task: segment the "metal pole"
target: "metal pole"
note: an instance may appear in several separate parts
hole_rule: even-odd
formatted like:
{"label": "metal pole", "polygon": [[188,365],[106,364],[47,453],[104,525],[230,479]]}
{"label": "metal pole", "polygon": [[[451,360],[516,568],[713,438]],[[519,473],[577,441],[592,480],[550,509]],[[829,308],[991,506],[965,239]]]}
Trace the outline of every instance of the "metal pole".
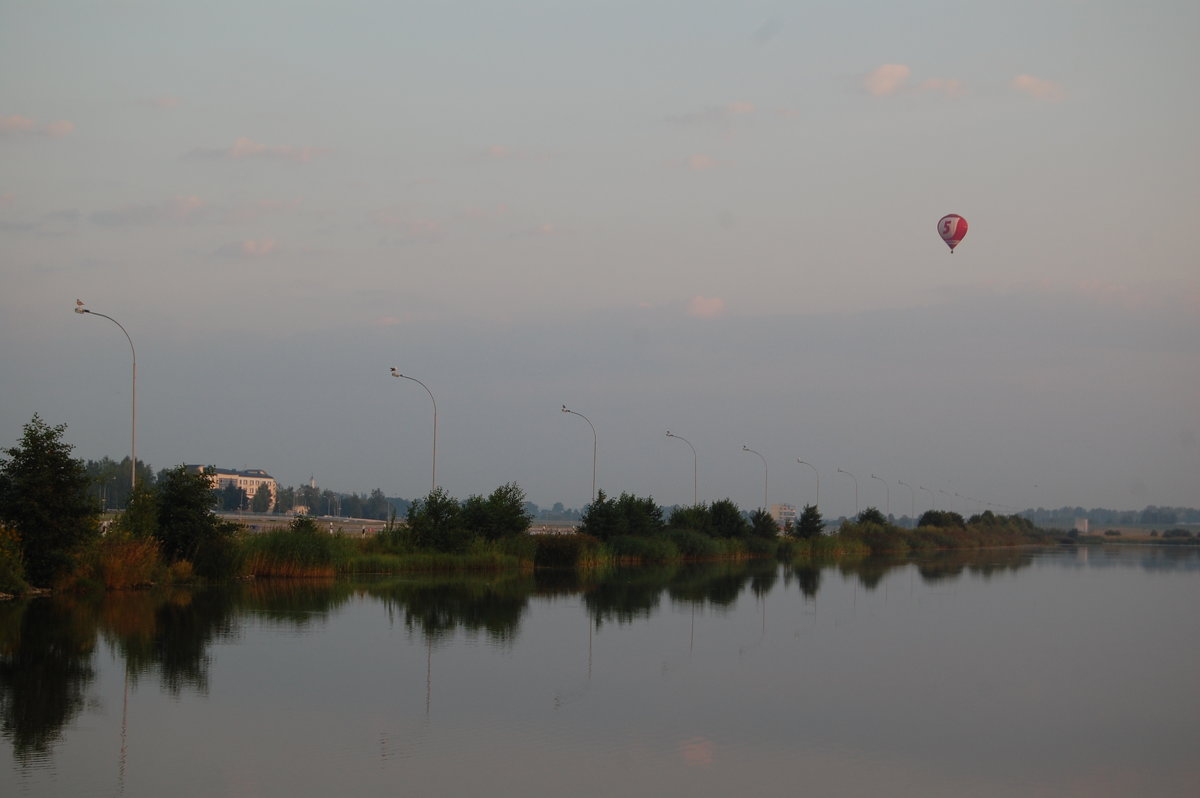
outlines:
{"label": "metal pole", "polygon": [[698,497],[698,459],[696,453],[695,447],[686,439],[673,433],[668,430],[665,436],[679,439],[684,442],[692,449],[694,462],[694,501],[693,506],[699,506]]}
{"label": "metal pole", "polygon": [[838,467],[837,472],[847,474],[853,478],[855,486],[855,515],[857,516],[859,513],[858,484],[857,479],[852,473],[839,468]]}
{"label": "metal pole", "polygon": [[746,445],[743,445],[743,451],[749,452],[759,456],[763,463],[764,467],[764,497],[763,510],[769,510],[768,497],[768,474],[767,463],[764,457],[758,452],[750,448]]}
{"label": "metal pole", "polygon": [[595,428],[591,421],[587,417],[582,414],[567,408],[565,404],[562,407],[562,412],[576,415],[584,419],[592,429],[594,441],[593,450],[593,465],[592,488],[592,501],[595,502],[596,496],[596,474],[597,448],[598,440]]}
{"label": "metal pole", "polygon": [[816,497],[814,503],[814,507],[819,507],[819,472],[817,468],[810,463],[798,458],[796,463],[806,465],[813,469],[816,476]]}
{"label": "metal pole", "polygon": [[108,319],[119,327],[127,339],[131,348],[132,358],[131,424],[131,498],[136,486],[136,378],[137,374],[136,359],[136,351],[131,338],[125,328],[116,320],[110,316],[87,309],[82,301],[77,298],[75,310],[76,313],[93,315]]}
{"label": "metal pole", "polygon": [[915,491],[911,485],[909,485],[901,480],[898,480],[898,484],[907,487],[910,491],[910,515],[912,519],[913,528],[916,528],[917,524],[917,520],[915,514]]}
{"label": "metal pole", "polygon": [[407,379],[415,382],[425,389],[430,397],[433,404],[433,426],[432,481],[431,492],[436,490],[437,435],[438,431],[438,414],[436,400],[428,387],[423,382],[416,378],[400,373],[396,367],[391,367],[392,377]]}
{"label": "metal pole", "polygon": [[890,489],[885,480],[873,474],[869,477],[881,481],[885,486],[885,517],[890,518]]}

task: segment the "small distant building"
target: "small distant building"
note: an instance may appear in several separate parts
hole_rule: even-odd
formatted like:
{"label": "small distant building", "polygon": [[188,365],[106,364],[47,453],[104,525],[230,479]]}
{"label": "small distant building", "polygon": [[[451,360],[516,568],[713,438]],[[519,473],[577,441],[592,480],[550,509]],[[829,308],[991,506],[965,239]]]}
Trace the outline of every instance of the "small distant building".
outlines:
{"label": "small distant building", "polygon": [[204,474],[209,477],[210,482],[215,490],[221,490],[231,485],[242,489],[251,501],[261,486],[267,485],[270,495],[269,511],[275,509],[278,493],[277,481],[262,469],[230,470],[200,465],[188,465],[187,469],[192,472]]}
{"label": "small distant building", "polygon": [[778,504],[772,504],[770,508],[770,513],[781,530],[795,525],[797,519],[796,506],[786,503],[780,503]]}
{"label": "small distant building", "polygon": [[1074,521],[1074,530],[1082,534],[1088,534],[1089,528],[1089,520],[1086,518],[1076,518]]}

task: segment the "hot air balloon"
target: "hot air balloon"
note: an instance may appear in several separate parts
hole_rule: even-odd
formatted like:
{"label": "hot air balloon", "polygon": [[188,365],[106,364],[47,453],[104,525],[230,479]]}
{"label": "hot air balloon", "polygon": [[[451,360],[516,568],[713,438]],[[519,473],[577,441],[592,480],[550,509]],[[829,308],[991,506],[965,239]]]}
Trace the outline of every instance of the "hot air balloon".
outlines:
{"label": "hot air balloon", "polygon": [[937,224],[937,230],[942,239],[949,247],[952,254],[955,248],[967,234],[968,224],[964,218],[956,214],[948,214],[940,219]]}

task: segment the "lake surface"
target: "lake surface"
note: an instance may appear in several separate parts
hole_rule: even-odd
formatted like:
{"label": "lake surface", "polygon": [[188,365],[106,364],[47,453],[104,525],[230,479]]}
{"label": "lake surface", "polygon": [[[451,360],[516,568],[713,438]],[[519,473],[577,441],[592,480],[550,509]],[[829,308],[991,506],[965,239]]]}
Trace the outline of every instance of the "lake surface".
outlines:
{"label": "lake surface", "polygon": [[92,603],[61,597],[0,605],[0,796],[782,796],[1196,796],[1200,780],[1200,548],[1114,547],[957,554],[914,563],[808,568],[761,563],[621,571],[598,579],[559,574],[480,580],[391,579],[365,583],[257,582],[220,590],[125,593]]}

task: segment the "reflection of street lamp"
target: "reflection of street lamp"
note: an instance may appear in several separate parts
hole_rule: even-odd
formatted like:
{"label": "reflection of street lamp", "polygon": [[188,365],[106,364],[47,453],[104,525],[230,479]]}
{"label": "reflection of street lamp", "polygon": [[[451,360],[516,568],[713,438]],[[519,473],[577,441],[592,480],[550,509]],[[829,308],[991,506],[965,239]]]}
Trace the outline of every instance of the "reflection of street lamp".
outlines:
{"label": "reflection of street lamp", "polygon": [[907,487],[910,491],[910,515],[912,518],[913,528],[917,527],[915,512],[915,491],[911,485],[909,485],[901,480],[898,480],[898,484]]}
{"label": "reflection of street lamp", "polygon": [[694,502],[693,506],[699,506],[698,499],[698,462],[695,448],[689,441],[681,436],[674,434],[668,430],[665,436],[679,439],[684,442],[692,449],[694,462]]}
{"label": "reflection of street lamp", "polygon": [[813,507],[819,507],[819,472],[817,468],[811,464],[798,458],[796,463],[806,465],[813,469],[816,476],[816,495]]}
{"label": "reflection of street lamp", "polygon": [[436,400],[428,387],[421,381],[413,377],[406,375],[400,373],[396,367],[391,367],[391,373],[393,377],[407,379],[415,382],[425,389],[429,395],[433,404],[433,443],[432,466],[432,481],[431,492],[436,490],[437,431],[438,427],[438,416]]}
{"label": "reflection of street lamp", "polygon": [[764,498],[763,509],[768,511],[769,507],[767,502],[768,484],[768,472],[766,460],[760,453],[750,448],[746,445],[743,445],[743,451],[749,452],[757,455],[762,460],[764,467]]}
{"label": "reflection of street lamp", "polygon": [[585,420],[591,428],[593,433],[593,465],[592,488],[592,501],[595,502],[596,496],[596,474],[597,448],[598,440],[595,428],[591,421],[584,415],[575,411],[568,409],[564,403],[561,409],[563,413],[567,413],[579,416]]}
{"label": "reflection of street lamp", "polygon": [[851,473],[840,468],[836,468],[838,473],[844,473],[850,476],[854,480],[855,488],[855,515],[857,516],[859,512],[858,485],[857,478]]}
{"label": "reflection of street lamp", "polygon": [[886,493],[885,494],[885,515],[890,521],[890,489],[885,480],[873,474],[870,474],[870,478],[878,480],[884,484]]}
{"label": "reflection of street lamp", "polygon": [[131,338],[123,326],[110,316],[92,311],[86,308],[82,300],[76,299],[75,313],[88,314],[108,319],[117,325],[125,335],[130,345],[133,359],[132,371],[131,414],[131,498],[136,485],[136,356],[136,352]]}

